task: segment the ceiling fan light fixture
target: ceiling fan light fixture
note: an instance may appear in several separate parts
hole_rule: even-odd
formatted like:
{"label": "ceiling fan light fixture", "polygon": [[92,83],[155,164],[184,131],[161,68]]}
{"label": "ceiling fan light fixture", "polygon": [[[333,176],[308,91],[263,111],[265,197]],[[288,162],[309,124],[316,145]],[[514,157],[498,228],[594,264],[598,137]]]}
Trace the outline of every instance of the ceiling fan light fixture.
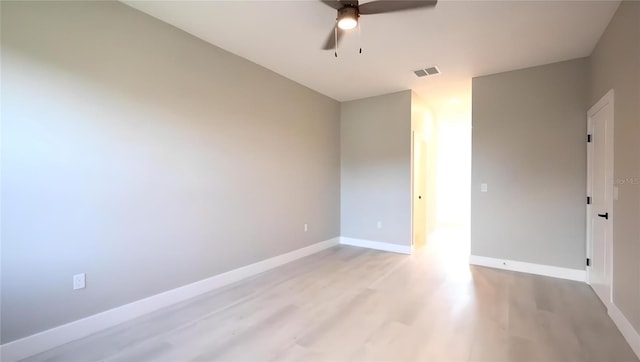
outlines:
{"label": "ceiling fan light fixture", "polygon": [[338,19],[337,23],[338,27],[344,30],[349,30],[355,28],[358,24],[358,13],[357,8],[348,6],[341,8],[338,12]]}

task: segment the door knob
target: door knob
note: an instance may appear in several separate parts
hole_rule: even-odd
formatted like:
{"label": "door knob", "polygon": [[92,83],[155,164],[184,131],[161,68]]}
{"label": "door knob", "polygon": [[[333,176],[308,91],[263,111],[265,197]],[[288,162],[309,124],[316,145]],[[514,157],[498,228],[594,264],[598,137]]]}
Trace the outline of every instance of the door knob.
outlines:
{"label": "door knob", "polygon": [[607,213],[601,214],[597,214],[598,216],[604,218],[608,220],[608,211]]}

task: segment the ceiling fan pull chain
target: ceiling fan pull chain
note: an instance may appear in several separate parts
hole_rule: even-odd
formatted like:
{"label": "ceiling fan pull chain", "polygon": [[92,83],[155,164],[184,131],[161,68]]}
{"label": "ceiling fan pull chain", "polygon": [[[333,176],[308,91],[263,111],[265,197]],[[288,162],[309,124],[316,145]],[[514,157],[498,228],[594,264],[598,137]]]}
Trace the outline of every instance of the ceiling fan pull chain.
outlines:
{"label": "ceiling fan pull chain", "polygon": [[360,44],[359,53],[360,54],[362,54],[362,41],[361,32],[362,22],[360,21],[358,25],[358,35]]}
{"label": "ceiling fan pull chain", "polygon": [[335,43],[334,41],[335,46],[335,50],[334,54],[337,59],[338,56],[337,50],[338,48],[338,38],[337,33],[338,35],[338,30],[337,23],[335,27],[334,25],[334,37]]}

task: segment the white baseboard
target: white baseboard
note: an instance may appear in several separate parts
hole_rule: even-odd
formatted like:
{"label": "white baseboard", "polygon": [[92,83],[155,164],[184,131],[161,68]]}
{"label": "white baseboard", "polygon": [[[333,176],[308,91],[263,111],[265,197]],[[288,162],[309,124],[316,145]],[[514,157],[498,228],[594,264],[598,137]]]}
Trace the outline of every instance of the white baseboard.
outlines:
{"label": "white baseboard", "polygon": [[608,310],[608,314],[620,331],[639,359],[640,359],[640,333],[634,329],[634,328],[628,320],[615,304],[612,302]]}
{"label": "white baseboard", "polygon": [[227,272],[158,294],[57,327],[14,341],[5,344],[0,347],[0,360],[6,362],[19,360],[67,343],[155,311],[255,275],[339,244],[340,239],[338,237],[321,242]]}
{"label": "white baseboard", "polygon": [[340,237],[340,244],[373,249],[392,252],[404,254],[412,254],[412,246],[408,245],[401,245],[374,241],[344,237]]}
{"label": "white baseboard", "polygon": [[571,280],[585,282],[586,280],[586,270],[572,269],[560,267],[538,264],[503,259],[499,259],[474,255],[470,255],[469,264],[488,267],[507,270],[527,273],[552,277]]}

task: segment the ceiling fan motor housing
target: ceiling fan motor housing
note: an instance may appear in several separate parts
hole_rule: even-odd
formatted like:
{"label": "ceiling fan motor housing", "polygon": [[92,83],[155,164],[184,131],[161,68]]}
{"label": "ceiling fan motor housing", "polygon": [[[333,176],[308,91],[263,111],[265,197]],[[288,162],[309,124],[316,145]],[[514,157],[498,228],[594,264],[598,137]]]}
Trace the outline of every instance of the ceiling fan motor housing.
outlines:
{"label": "ceiling fan motor housing", "polygon": [[337,17],[338,26],[343,29],[351,29],[357,26],[359,15],[358,8],[353,6],[344,6],[338,10],[338,19]]}

